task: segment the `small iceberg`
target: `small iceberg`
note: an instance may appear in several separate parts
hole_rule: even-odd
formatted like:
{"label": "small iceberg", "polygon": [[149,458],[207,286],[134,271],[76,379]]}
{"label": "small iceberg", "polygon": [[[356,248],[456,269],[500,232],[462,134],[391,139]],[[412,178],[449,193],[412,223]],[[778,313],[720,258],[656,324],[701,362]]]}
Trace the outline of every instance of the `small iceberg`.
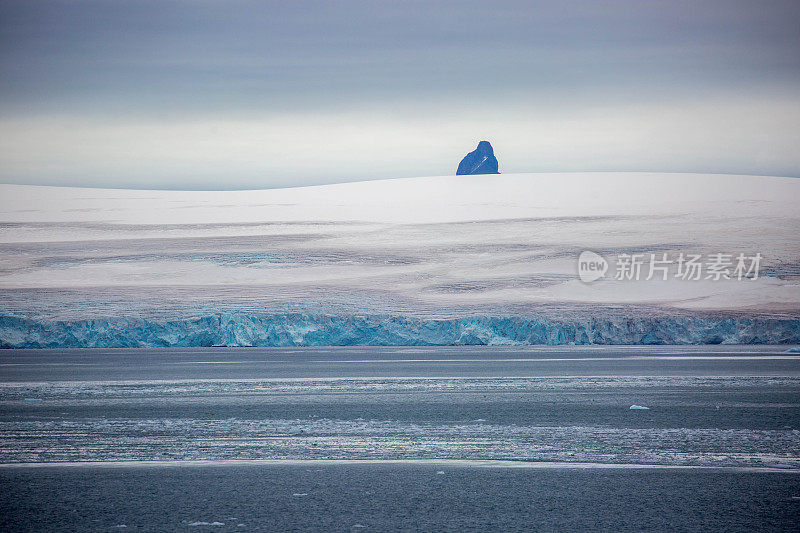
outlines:
{"label": "small iceberg", "polygon": [[491,144],[487,141],[480,141],[476,149],[465,156],[458,166],[456,174],[461,175],[490,174],[499,174],[498,166],[498,162],[494,154]]}
{"label": "small iceberg", "polygon": [[794,347],[793,348],[789,348],[789,349],[785,351],[788,353],[800,353],[800,347]]}
{"label": "small iceberg", "polygon": [[635,405],[631,405],[629,409],[632,410],[647,410],[651,409],[649,407],[633,404]]}

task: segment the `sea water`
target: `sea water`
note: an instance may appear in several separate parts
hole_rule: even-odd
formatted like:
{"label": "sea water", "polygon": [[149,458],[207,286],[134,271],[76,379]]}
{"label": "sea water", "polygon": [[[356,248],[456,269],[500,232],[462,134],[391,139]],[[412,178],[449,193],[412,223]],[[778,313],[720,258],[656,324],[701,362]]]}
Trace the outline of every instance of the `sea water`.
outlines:
{"label": "sea water", "polygon": [[7,529],[78,530],[387,530],[398,529],[549,530],[580,529],[641,530],[795,530],[800,518],[800,355],[779,347],[656,347],[244,348],[95,350],[7,350],[0,353],[0,527]]}

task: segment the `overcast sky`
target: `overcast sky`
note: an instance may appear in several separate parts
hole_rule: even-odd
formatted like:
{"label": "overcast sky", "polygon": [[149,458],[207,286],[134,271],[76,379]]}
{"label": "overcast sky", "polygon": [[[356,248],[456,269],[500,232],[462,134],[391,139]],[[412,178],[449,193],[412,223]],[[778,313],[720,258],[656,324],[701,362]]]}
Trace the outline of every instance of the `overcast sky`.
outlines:
{"label": "overcast sky", "polygon": [[800,176],[800,1],[723,1],[454,2],[149,2],[0,0],[0,182],[143,188],[259,188],[395,177],[453,174],[461,158],[483,138],[492,141],[502,172],[624,171],[708,172]]}

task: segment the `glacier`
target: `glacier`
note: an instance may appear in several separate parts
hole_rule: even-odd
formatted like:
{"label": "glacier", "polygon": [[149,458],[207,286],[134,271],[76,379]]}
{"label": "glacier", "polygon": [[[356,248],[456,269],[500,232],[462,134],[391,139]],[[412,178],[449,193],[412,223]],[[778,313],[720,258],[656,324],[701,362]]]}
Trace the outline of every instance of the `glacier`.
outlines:
{"label": "glacier", "polygon": [[[761,176],[642,173],[570,173],[562,174],[494,174],[422,177],[255,191],[151,191],[0,185],[0,348],[30,348],[170,346],[481,345],[524,344],[800,344],[800,214],[800,179]],[[682,281],[669,272],[669,279],[616,279],[613,259],[623,254],[700,254],[707,258],[719,253],[764,257],[758,279]],[[585,250],[609,260],[608,275],[587,284],[578,277],[578,259]]]}
{"label": "glacier", "polygon": [[221,313],[212,315],[175,320],[159,321],[137,318],[112,318],[70,321],[45,321],[13,316],[0,316],[0,348],[87,348],[233,346],[272,347],[313,346],[468,345],[536,345],[589,344],[614,345],[719,344],[797,344],[800,340],[800,319],[667,317],[596,319],[561,321],[543,318],[476,316],[444,319],[401,316],[353,316],[292,314],[261,316],[236,313]]}

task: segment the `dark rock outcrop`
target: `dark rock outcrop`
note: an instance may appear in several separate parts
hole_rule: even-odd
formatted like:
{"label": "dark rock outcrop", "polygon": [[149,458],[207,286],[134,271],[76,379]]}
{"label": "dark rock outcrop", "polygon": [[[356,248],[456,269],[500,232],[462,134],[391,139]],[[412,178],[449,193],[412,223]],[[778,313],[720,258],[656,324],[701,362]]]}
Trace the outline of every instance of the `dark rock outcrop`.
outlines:
{"label": "dark rock outcrop", "polygon": [[492,145],[487,141],[480,141],[476,149],[465,156],[459,164],[456,174],[461,175],[488,174],[499,174],[498,167],[498,161],[494,155]]}

